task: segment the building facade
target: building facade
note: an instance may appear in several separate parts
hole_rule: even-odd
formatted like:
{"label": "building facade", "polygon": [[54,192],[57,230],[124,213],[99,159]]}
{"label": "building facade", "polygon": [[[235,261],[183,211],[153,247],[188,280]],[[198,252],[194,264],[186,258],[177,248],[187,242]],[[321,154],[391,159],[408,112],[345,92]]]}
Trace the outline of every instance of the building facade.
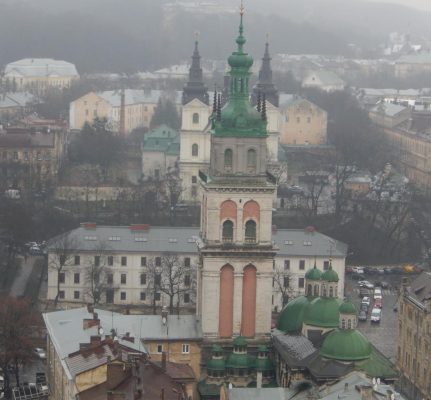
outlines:
{"label": "building facade", "polygon": [[431,287],[431,274],[428,272],[424,272],[419,276],[409,286],[404,282],[399,300],[398,309],[398,345],[396,363],[401,375],[400,382],[400,390],[413,400],[425,399],[428,400],[431,398],[431,371],[430,367],[431,347],[431,318],[429,313],[431,305],[430,299]]}
{"label": "building facade", "polygon": [[[136,128],[148,128],[156,107],[160,98],[164,96],[170,98],[170,95],[158,90],[145,89],[139,90],[126,89],[122,91],[91,92],[70,103],[69,110],[69,119],[70,129],[75,130],[80,130],[87,123],[92,124],[95,118],[106,119],[114,131],[120,131],[122,103],[124,108],[124,133],[127,134]],[[181,108],[181,92],[175,92],[171,97],[179,111]]]}

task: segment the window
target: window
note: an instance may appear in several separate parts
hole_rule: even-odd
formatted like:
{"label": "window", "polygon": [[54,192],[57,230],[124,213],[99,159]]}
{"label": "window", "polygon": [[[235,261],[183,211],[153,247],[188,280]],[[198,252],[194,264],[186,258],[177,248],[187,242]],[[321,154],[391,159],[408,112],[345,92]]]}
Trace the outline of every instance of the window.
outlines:
{"label": "window", "polygon": [[126,292],[120,292],[120,299],[122,300],[126,300]]}
{"label": "window", "polygon": [[113,274],[107,274],[107,283],[109,284],[113,284]]}
{"label": "window", "polygon": [[13,158],[14,160],[18,160],[18,153],[19,152],[15,151],[13,153]]}
{"label": "window", "polygon": [[158,344],[157,347],[157,353],[159,353],[159,354],[163,353],[163,346],[162,344]]}
{"label": "window", "polygon": [[190,258],[188,257],[187,256],[184,260],[184,266],[186,267],[190,267]]}
{"label": "window", "polygon": [[79,273],[75,273],[74,276],[74,282],[75,284],[79,284],[80,282],[80,275]]}
{"label": "window", "polygon": [[307,123],[311,123],[311,117],[307,117]]}
{"label": "window", "polygon": [[112,289],[108,289],[106,292],[106,301],[108,304],[112,304],[114,300],[114,290]]}
{"label": "window", "polygon": [[141,301],[145,301],[146,299],[146,293],[144,292],[140,292],[140,299]]}
{"label": "window", "polygon": [[160,301],[161,299],[161,294],[160,292],[156,292],[155,295],[155,301]]}
{"label": "window", "polygon": [[231,149],[226,149],[224,153],[224,166],[225,170],[231,170],[233,165],[233,153]]}
{"label": "window", "polygon": [[89,115],[89,111],[87,108],[85,111],[85,115],[88,116]]}
{"label": "window", "polygon": [[27,161],[29,160],[29,155],[27,151],[25,151],[24,154],[24,160]]}
{"label": "window", "polygon": [[94,263],[96,267],[100,266],[100,256],[95,256],[94,259]]}
{"label": "window", "polygon": [[286,275],[283,279],[283,284],[284,288],[288,288],[289,286],[289,277],[287,276]]}
{"label": "window", "polygon": [[74,265],[80,265],[80,256],[74,256]]}
{"label": "window", "polygon": [[155,265],[157,266],[161,266],[161,257],[156,257],[155,260]]}
{"label": "window", "polygon": [[155,169],[154,171],[154,175],[156,179],[159,179],[160,177],[160,171],[159,169]]}
{"label": "window", "polygon": [[329,297],[335,297],[333,296],[334,292],[333,288],[331,285],[329,288]]}
{"label": "window", "polygon": [[190,275],[185,275],[184,280],[184,286],[189,287],[191,283],[191,279]]}
{"label": "window", "polygon": [[197,195],[197,190],[196,186],[193,186],[191,189],[191,194],[193,198],[194,196],[194,199]]}
{"label": "window", "polygon": [[74,299],[79,299],[80,297],[80,291],[74,291]]}
{"label": "window", "polygon": [[189,303],[190,301],[190,294],[188,293],[184,293],[184,303]]}
{"label": "window", "polygon": [[286,270],[290,270],[290,260],[284,260],[284,269]]}
{"label": "window", "polygon": [[65,297],[65,292],[64,290],[60,290],[59,293],[59,297],[60,299],[64,299]]}
{"label": "window", "polygon": [[108,266],[113,266],[114,259],[113,256],[108,256]]}
{"label": "window", "polygon": [[255,243],[256,241],[256,222],[253,220],[248,220],[245,225],[245,242],[248,243]]}
{"label": "window", "polygon": [[127,280],[127,275],[125,274],[121,274],[121,284],[126,284]]}
{"label": "window", "polygon": [[189,354],[190,352],[190,348],[189,344],[182,344],[182,353],[185,354]]}
{"label": "window", "polygon": [[229,220],[226,220],[223,224],[222,237],[222,241],[226,243],[231,243],[233,240],[233,222]]}
{"label": "window", "polygon": [[352,329],[352,322],[350,318],[348,321],[348,327],[347,325],[348,329]]}
{"label": "window", "polygon": [[141,285],[145,285],[146,283],[146,274],[141,274],[140,277],[140,281]]}
{"label": "window", "polygon": [[192,155],[193,157],[197,157],[198,155],[198,153],[199,149],[197,144],[196,143],[192,145]]}
{"label": "window", "polygon": [[325,270],[328,270],[329,268],[329,261],[324,261],[323,265],[323,269]]}
{"label": "window", "polygon": [[192,117],[193,124],[198,124],[199,122],[199,115],[198,113],[194,113]]}
{"label": "window", "polygon": [[298,281],[298,287],[300,288],[304,288],[304,278],[299,278]]}
{"label": "window", "polygon": [[346,328],[346,323],[345,319],[342,319],[341,324],[341,328],[344,329]]}
{"label": "window", "polygon": [[192,184],[196,184],[197,182],[197,176],[192,176]]}
{"label": "window", "polygon": [[147,258],[145,257],[141,257],[141,266],[143,267],[147,265]]}
{"label": "window", "polygon": [[161,274],[156,274],[154,279],[155,285],[156,285],[160,286],[161,282]]}
{"label": "window", "polygon": [[122,256],[121,259],[121,265],[123,266],[127,266],[127,258],[126,256]]}
{"label": "window", "polygon": [[253,149],[249,149],[247,153],[247,168],[250,170],[255,170],[256,168],[257,162],[256,151]]}
{"label": "window", "polygon": [[300,260],[299,263],[299,268],[300,270],[304,270],[305,268],[305,260]]}

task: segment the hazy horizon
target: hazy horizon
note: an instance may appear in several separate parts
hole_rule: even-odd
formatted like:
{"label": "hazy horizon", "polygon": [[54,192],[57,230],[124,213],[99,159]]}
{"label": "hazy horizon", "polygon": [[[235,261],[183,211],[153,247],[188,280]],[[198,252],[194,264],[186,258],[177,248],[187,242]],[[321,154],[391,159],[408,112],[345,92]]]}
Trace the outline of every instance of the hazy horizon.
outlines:
{"label": "hazy horizon", "polygon": [[411,7],[423,10],[430,11],[431,13],[431,1],[429,0],[365,0],[363,1],[374,2],[391,3],[396,4],[403,5],[407,7]]}

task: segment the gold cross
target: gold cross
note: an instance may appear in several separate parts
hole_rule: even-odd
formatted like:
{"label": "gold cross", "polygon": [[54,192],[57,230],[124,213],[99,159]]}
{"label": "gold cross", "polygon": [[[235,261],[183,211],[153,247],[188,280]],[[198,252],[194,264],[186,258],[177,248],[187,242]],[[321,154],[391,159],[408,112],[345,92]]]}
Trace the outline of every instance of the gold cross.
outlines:
{"label": "gold cross", "polygon": [[200,32],[199,31],[195,31],[194,34],[196,40],[198,40],[200,35]]}
{"label": "gold cross", "polygon": [[243,17],[245,10],[243,3],[243,0],[241,0],[240,13],[241,17],[242,15]]}

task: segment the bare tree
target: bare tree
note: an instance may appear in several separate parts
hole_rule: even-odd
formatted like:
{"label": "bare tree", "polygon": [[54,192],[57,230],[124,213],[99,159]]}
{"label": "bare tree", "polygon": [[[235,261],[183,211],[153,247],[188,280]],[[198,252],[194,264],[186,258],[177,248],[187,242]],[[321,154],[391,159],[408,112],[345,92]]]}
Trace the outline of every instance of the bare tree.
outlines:
{"label": "bare tree", "polygon": [[317,216],[321,197],[322,193],[324,189],[328,184],[328,174],[324,171],[306,171],[305,175],[302,177],[302,181],[305,185],[305,190],[302,195],[301,208],[306,219],[309,220]]}
{"label": "bare tree", "polygon": [[293,291],[290,284],[292,276],[289,270],[279,269],[275,267],[273,278],[273,284],[275,291],[281,295],[282,299],[282,308],[286,304],[293,293]]}
{"label": "bare tree", "polygon": [[173,315],[175,306],[179,314],[180,301],[186,295],[190,296],[194,291],[196,280],[194,269],[191,265],[190,258],[186,258],[182,262],[177,255],[169,253],[164,253],[161,257],[156,257],[149,262],[148,269],[149,274],[148,289],[152,292],[153,312],[155,312],[156,300],[156,293],[164,293],[169,299],[169,312]]}
{"label": "bare tree", "polygon": [[71,236],[69,231],[67,232],[52,238],[48,244],[49,253],[48,260],[48,269],[54,270],[57,275],[57,290],[56,295],[54,301],[54,306],[57,306],[60,294],[61,281],[60,277],[64,270],[65,266],[70,265],[74,259],[77,247],[77,243],[76,238]]}

